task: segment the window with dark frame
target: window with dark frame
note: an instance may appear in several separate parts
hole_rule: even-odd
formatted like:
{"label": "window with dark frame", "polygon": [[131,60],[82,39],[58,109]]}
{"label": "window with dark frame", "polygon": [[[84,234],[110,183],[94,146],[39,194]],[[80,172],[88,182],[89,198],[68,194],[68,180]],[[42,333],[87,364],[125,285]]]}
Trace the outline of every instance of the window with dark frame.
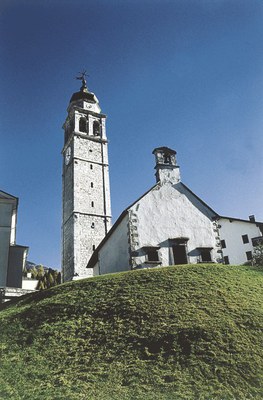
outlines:
{"label": "window with dark frame", "polygon": [[244,244],[245,244],[249,243],[249,239],[247,234],[243,235],[242,234],[242,239]]}
{"label": "window with dark frame", "polygon": [[159,258],[158,249],[152,248],[153,249],[149,249],[151,248],[147,249],[147,261],[154,262],[158,262],[159,260]]}
{"label": "window with dark frame", "polygon": [[94,207],[94,201],[91,201],[91,207]]}
{"label": "window with dark frame", "polygon": [[94,244],[92,247],[93,251],[95,251],[95,247],[96,248]]}
{"label": "window with dark frame", "polygon": [[95,187],[94,186],[93,182],[91,182],[91,188]]}
{"label": "window with dark frame", "polygon": [[212,261],[211,254],[211,250],[209,249],[207,249],[203,248],[205,249],[200,249],[201,258],[202,262],[208,262]]}
{"label": "window with dark frame", "polygon": [[246,254],[247,260],[250,261],[252,260],[252,251],[247,251]]}
{"label": "window with dark frame", "polygon": [[221,246],[222,248],[226,248],[226,244],[225,240],[221,240]]}
{"label": "window with dark frame", "polygon": [[87,132],[87,121],[85,117],[81,117],[79,121],[79,131],[83,132]]}
{"label": "window with dark frame", "polygon": [[100,136],[101,129],[100,127],[100,123],[98,121],[94,121],[93,126],[93,134],[96,136]]}
{"label": "window with dark frame", "polygon": [[91,163],[90,165],[90,169],[93,169],[93,165]]}
{"label": "window with dark frame", "polygon": [[229,257],[227,256],[222,257],[224,258],[224,264],[227,265],[229,264]]}

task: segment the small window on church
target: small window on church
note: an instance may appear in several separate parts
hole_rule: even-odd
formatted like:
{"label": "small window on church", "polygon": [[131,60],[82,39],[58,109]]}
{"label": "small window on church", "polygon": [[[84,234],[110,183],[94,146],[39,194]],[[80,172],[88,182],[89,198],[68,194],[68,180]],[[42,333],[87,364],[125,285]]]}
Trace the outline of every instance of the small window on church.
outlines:
{"label": "small window on church", "polygon": [[211,251],[208,249],[202,249],[201,252],[201,256],[202,262],[208,262],[212,261],[211,256]]}
{"label": "small window on church", "polygon": [[91,202],[91,207],[94,207],[94,201]]}
{"label": "small window on church", "polygon": [[248,261],[252,260],[252,252],[251,251],[247,251],[246,254],[247,259]]}
{"label": "small window on church", "polygon": [[224,264],[228,265],[229,263],[229,257],[228,256],[224,256]]}
{"label": "small window on church", "polygon": [[226,248],[226,244],[225,240],[221,240],[221,246],[222,248]]}
{"label": "small window on church", "polygon": [[93,169],[93,165],[91,163],[90,165],[90,169]]}
{"label": "small window on church", "polygon": [[86,118],[82,117],[81,117],[79,121],[79,131],[83,132],[87,132],[87,122]]}
{"label": "small window on church", "polygon": [[247,235],[242,235],[242,239],[244,244],[249,243],[248,235],[246,234]]}
{"label": "small window on church", "polygon": [[95,187],[94,186],[93,182],[91,182],[91,188]]}
{"label": "small window on church", "polygon": [[153,248],[154,249],[148,249],[147,252],[147,261],[156,262],[160,261],[159,260],[159,257],[158,250]]}
{"label": "small window on church", "polygon": [[160,261],[159,258],[158,248],[154,247],[147,247],[146,249],[145,247],[146,253],[146,261],[152,262],[156,262]]}
{"label": "small window on church", "polygon": [[92,248],[94,252],[96,248],[94,244],[92,247]]}
{"label": "small window on church", "polygon": [[96,223],[92,222],[91,227],[93,230],[95,228],[95,224]]}
{"label": "small window on church", "polygon": [[98,121],[94,121],[93,126],[93,134],[96,136],[100,136],[101,131],[100,127],[100,123]]}

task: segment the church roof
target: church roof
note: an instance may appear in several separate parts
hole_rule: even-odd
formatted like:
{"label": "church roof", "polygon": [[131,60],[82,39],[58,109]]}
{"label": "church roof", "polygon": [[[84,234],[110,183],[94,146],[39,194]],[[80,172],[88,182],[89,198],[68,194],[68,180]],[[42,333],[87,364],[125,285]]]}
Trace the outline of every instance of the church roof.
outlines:
{"label": "church roof", "polygon": [[155,154],[156,151],[161,151],[159,150],[170,153],[171,154],[176,154],[178,153],[174,150],[167,147],[159,147],[155,148],[152,152],[152,154]]}
{"label": "church roof", "polygon": [[217,213],[209,206],[199,197],[193,192],[182,182],[179,183],[189,192],[200,202],[213,213],[215,214],[215,217],[219,217],[219,214]]}
{"label": "church roof", "polygon": [[14,200],[18,200],[18,198],[12,195],[0,190],[0,199],[7,199]]}
{"label": "church roof", "polygon": [[82,81],[82,85],[79,91],[74,93],[73,94],[70,100],[70,102],[80,100],[87,100],[88,102],[95,103],[97,102],[97,100],[94,94],[95,93],[89,92],[87,85],[86,78],[87,75],[85,70],[84,72],[81,72],[79,77],[76,77],[77,80],[81,80]]}
{"label": "church roof", "polygon": [[76,101],[79,100],[86,100],[92,103],[96,103],[96,101],[94,93],[83,91],[81,90],[78,92],[73,93],[72,98],[71,96],[70,102]]}

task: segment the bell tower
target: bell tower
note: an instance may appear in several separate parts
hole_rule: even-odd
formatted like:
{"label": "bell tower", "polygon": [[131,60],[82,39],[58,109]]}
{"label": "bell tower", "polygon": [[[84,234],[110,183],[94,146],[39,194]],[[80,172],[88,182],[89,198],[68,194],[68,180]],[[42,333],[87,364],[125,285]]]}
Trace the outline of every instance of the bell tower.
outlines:
{"label": "bell tower", "polygon": [[180,171],[176,161],[176,151],[171,149],[167,147],[154,148],[153,153],[155,155],[156,163],[156,167],[155,165],[156,172],[155,174],[157,182],[164,183],[168,181],[175,184],[180,181]]}
{"label": "bell tower", "polygon": [[63,126],[64,132],[64,146],[62,150],[63,162],[63,205],[62,228],[62,274],[64,282],[74,279],[80,279],[90,276],[86,267],[93,252],[107,233],[111,226],[111,214],[108,159],[108,144],[105,125],[106,115],[102,113],[96,95],[88,90],[85,77],[87,75],[83,72],[79,78],[82,82],[80,90],[72,95],[67,111],[68,115]]}

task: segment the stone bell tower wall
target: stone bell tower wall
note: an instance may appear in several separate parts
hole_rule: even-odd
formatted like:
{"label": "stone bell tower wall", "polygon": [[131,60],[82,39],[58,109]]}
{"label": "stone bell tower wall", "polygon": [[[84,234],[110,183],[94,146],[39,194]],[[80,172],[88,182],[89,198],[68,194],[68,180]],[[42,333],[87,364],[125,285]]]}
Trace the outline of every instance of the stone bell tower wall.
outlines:
{"label": "stone bell tower wall", "polygon": [[111,226],[111,213],[107,140],[105,122],[106,116],[100,112],[97,98],[84,87],[83,90],[73,95],[68,110],[68,116],[64,125],[65,133],[65,144],[62,152],[64,157],[63,178],[63,212],[62,235],[62,269],[64,281],[91,276],[86,267],[88,262],[94,251],[107,233]]}

